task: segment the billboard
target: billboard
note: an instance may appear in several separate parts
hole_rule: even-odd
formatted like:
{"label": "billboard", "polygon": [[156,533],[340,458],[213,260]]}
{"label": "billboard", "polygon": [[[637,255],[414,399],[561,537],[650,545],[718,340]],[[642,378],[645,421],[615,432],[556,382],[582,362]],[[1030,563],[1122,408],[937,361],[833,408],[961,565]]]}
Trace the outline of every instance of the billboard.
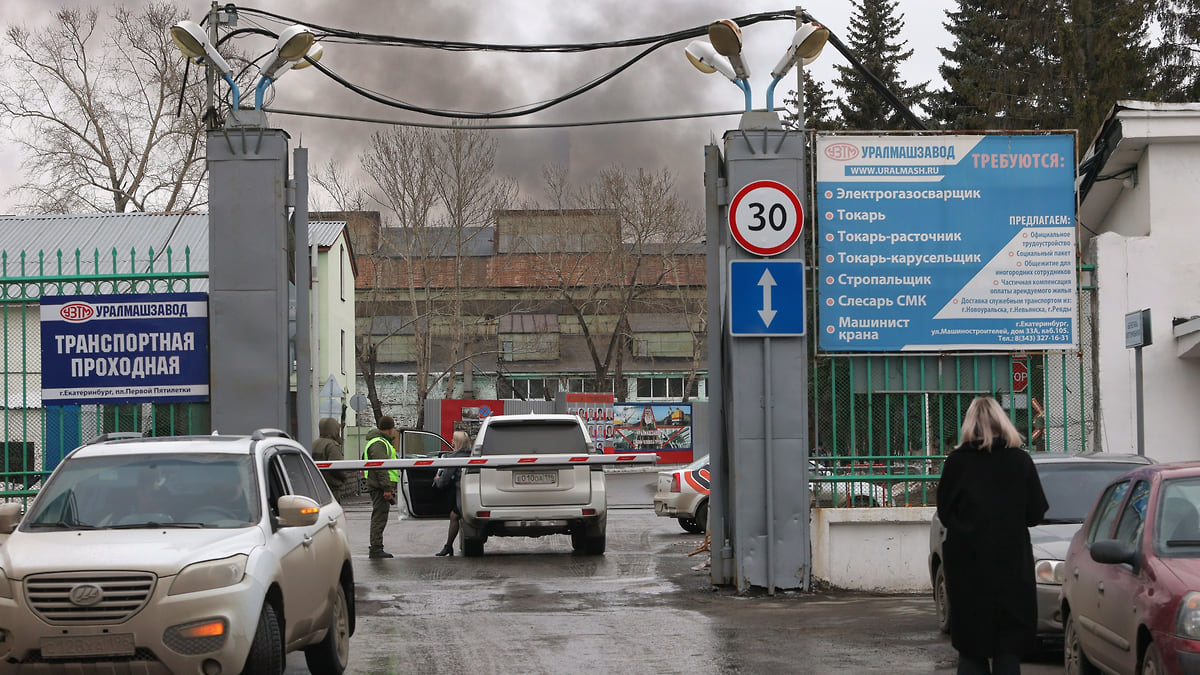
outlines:
{"label": "billboard", "polygon": [[819,136],[817,146],[817,331],[821,351],[852,352],[975,349],[1000,350],[1074,350],[1078,344],[1078,298],[1076,274],[1074,136],[1059,134],[1034,135]]}
{"label": "billboard", "polygon": [[614,426],[614,447],[616,452],[657,452],[661,462],[669,463],[692,462],[692,406],[688,403],[615,403],[613,407],[615,419]]}
{"label": "billboard", "polygon": [[209,400],[208,297],[203,293],[166,293],[158,294],[43,296],[40,302],[42,369],[42,403],[48,405],[113,404],[144,402],[195,402]]}

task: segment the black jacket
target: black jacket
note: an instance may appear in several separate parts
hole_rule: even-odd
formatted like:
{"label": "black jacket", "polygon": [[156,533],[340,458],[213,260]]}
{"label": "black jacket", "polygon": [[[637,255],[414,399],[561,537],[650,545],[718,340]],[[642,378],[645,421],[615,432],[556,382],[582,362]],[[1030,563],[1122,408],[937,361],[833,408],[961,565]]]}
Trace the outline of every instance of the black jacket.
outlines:
{"label": "black jacket", "polygon": [[944,566],[951,609],[952,644],[959,652],[978,657],[990,657],[998,653],[1024,654],[1036,645],[1037,604],[1032,552],[1028,528],[1040,523],[1049,508],[1030,453],[1020,448],[1005,447],[1004,440],[995,440],[990,449],[978,444],[965,444],[952,451],[945,460],[937,491],[937,513],[947,532],[943,547]]}

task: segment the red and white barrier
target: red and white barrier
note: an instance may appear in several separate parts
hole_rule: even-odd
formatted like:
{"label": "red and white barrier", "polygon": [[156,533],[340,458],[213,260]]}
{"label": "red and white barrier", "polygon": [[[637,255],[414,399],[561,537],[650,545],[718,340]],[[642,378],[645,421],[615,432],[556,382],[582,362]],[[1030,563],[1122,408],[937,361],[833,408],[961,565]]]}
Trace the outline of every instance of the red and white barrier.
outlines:
{"label": "red and white barrier", "polygon": [[653,464],[658,462],[658,456],[653,453],[620,454],[598,454],[576,455],[572,454],[518,455],[499,455],[480,457],[452,457],[409,459],[315,461],[317,469],[340,470],[389,469],[429,468],[481,467],[489,468],[533,465],[544,466],[583,465]]}

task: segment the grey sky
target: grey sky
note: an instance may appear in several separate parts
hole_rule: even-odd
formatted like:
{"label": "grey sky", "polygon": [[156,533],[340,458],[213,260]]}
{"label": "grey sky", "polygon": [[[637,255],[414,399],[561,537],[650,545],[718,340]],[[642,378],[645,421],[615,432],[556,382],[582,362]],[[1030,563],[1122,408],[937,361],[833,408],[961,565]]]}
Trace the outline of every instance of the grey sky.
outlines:
{"label": "grey sky", "polygon": [[[735,15],[792,9],[796,6],[769,0],[744,0],[735,4],[710,0],[595,0],[586,3],[557,0],[441,0],[430,2],[367,0],[260,0],[243,5],[280,14],[306,23],[419,38],[520,44],[612,41],[684,29]],[[322,63],[360,86],[424,107],[490,112],[525,105],[559,95],[605,73],[643,48],[576,54],[501,54],[370,47],[327,43]],[[523,198],[541,199],[541,167],[548,163],[568,164],[574,183],[583,184],[608,165],[670,170],[676,176],[681,195],[699,207],[702,194],[702,147],[738,124],[735,116],[697,120],[660,122],[565,130],[500,132],[499,170],[520,179]],[[705,76],[688,65],[680,42],[658,50],[597,89],[539,114],[510,120],[515,123],[587,121],[742,109],[743,93],[718,74]],[[288,73],[279,80],[272,104],[280,108],[393,120],[443,121],[386,107],[352,94],[313,69]],[[309,148],[311,169],[333,159],[356,170],[359,152],[378,125],[274,115],[270,124],[288,131],[295,142]],[[905,38],[915,53],[901,71],[908,84],[938,79],[939,47],[950,42],[942,24],[953,0],[901,0]],[[770,70],[788,44],[794,25],[786,21],[745,27],[746,60],[752,70],[753,107],[763,108]],[[78,0],[8,0],[0,5],[0,23],[23,22],[31,27],[48,24],[53,7],[87,4]],[[802,6],[846,41],[851,7],[847,0],[814,0]],[[7,142],[0,144],[0,191],[12,185],[21,159]],[[843,59],[831,46],[811,68],[816,77],[828,82]],[[252,36],[239,41],[239,47],[254,55],[271,49],[271,40]],[[797,85],[793,74],[776,88],[775,106]],[[197,21],[209,3],[183,2]],[[0,193],[0,213],[11,212],[15,199]],[[278,23],[260,24],[278,31]],[[241,26],[251,25],[246,14]]]}

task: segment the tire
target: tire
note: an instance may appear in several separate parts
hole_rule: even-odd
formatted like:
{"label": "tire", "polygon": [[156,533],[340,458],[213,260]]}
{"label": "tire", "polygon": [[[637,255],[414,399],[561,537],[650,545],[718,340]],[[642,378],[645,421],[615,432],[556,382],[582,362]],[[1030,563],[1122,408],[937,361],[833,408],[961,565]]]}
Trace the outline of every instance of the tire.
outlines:
{"label": "tire", "polygon": [[589,527],[585,530],[584,541],[584,552],[588,555],[604,555],[606,547],[606,521],[603,520]]}
{"label": "tire", "polygon": [[677,518],[678,521],[683,530],[693,534],[700,533],[704,531],[703,527],[694,519],[686,518]]}
{"label": "tire", "polygon": [[1140,665],[1139,675],[1165,675],[1166,671],[1163,664],[1163,659],[1156,643],[1150,642],[1147,646]]}
{"label": "tire", "polygon": [[702,533],[707,531],[709,506],[707,500],[700,504],[697,508],[694,520],[699,527],[698,533]]}
{"label": "tire", "polygon": [[938,628],[942,633],[949,634],[951,630],[951,608],[949,602],[947,585],[943,565],[939,565],[936,571],[934,581],[934,592],[935,610]]}
{"label": "tire", "polygon": [[1088,659],[1081,646],[1076,621],[1073,615],[1068,614],[1064,634],[1064,672],[1068,675],[1099,675],[1099,670]]}
{"label": "tire", "polygon": [[342,675],[348,663],[350,630],[349,611],[345,589],[339,584],[336,590],[330,620],[330,627],[322,641],[305,649],[304,655],[310,673],[327,673],[331,675]]}
{"label": "tire", "polygon": [[462,551],[464,556],[469,557],[479,557],[483,555],[484,549],[484,539],[481,537],[464,537],[462,539]]}
{"label": "tire", "polygon": [[284,668],[284,658],[281,632],[274,607],[267,601],[262,609],[256,630],[245,665],[242,671],[242,675],[280,675]]}

